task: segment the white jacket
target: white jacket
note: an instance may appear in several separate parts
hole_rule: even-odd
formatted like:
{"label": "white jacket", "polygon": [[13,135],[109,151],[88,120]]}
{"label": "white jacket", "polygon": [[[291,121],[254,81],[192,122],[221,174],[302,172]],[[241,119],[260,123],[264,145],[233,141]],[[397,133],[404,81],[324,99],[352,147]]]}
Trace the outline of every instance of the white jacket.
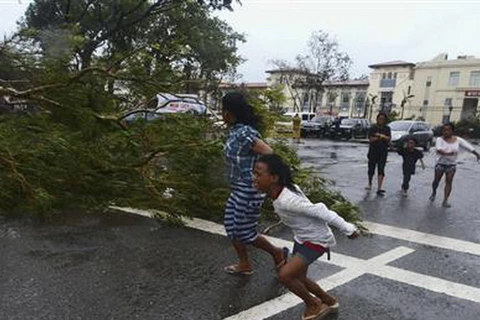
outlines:
{"label": "white jacket", "polygon": [[453,152],[453,155],[443,155],[437,154],[437,163],[445,165],[455,165],[457,161],[459,151],[465,150],[469,152],[472,152],[476,149],[461,137],[456,137],[455,142],[450,143],[446,141],[441,137],[438,137],[436,141],[436,149],[444,152],[449,153]]}
{"label": "white jacket", "polygon": [[293,192],[285,187],[282,191],[277,199],[273,201],[274,210],[279,216],[284,224],[291,228],[294,234],[295,241],[302,243],[307,241],[327,247],[333,247],[336,243],[335,238],[329,226],[331,225],[337,228],[346,235],[351,235],[356,231],[356,227],[352,224],[347,222],[335,212],[330,210],[322,203],[313,204],[304,194],[296,185],[298,193]]}

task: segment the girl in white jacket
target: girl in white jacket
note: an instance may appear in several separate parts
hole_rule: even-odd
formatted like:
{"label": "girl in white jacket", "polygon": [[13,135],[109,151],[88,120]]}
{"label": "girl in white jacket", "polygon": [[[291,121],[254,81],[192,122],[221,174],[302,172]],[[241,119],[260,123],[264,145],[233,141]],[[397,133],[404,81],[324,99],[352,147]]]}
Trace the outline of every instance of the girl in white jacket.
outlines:
{"label": "girl in white jacket", "polygon": [[347,222],[336,213],[330,210],[322,203],[313,204],[293,182],[290,168],[286,165],[278,155],[271,154],[261,156],[256,163],[254,171],[254,186],[272,198],[275,211],[279,216],[284,224],[293,230],[295,243],[293,250],[293,257],[279,269],[279,281],[305,302],[306,307],[302,320],[319,319],[331,312],[338,310],[339,305],[337,299],[324,291],[313,281],[307,278],[308,266],[327,252],[329,247],[335,245],[335,238],[328,224],[336,227],[350,238],[356,238],[358,234],[356,227],[352,224]]}
{"label": "girl in white jacket", "polygon": [[436,145],[437,159],[435,167],[435,176],[432,185],[432,193],[430,197],[430,201],[434,201],[436,196],[436,191],[443,176],[445,173],[445,181],[444,196],[442,205],[446,208],[452,207],[448,201],[452,190],[452,184],[456,171],[457,159],[459,152],[466,151],[471,153],[476,156],[477,160],[480,160],[480,154],[467,142],[463,139],[454,135],[454,125],[451,123],[447,123],[443,125],[442,132],[442,136],[438,137],[436,141]]}

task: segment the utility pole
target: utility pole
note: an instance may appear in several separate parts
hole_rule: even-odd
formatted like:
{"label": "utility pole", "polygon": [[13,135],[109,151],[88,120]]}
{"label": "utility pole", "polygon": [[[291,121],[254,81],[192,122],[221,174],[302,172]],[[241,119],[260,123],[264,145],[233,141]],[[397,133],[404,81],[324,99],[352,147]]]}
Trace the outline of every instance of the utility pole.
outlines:
{"label": "utility pole", "polygon": [[404,109],[405,105],[409,100],[410,99],[414,97],[414,95],[409,95],[407,96],[406,96],[402,99],[401,104],[401,117],[402,121],[404,117]]}

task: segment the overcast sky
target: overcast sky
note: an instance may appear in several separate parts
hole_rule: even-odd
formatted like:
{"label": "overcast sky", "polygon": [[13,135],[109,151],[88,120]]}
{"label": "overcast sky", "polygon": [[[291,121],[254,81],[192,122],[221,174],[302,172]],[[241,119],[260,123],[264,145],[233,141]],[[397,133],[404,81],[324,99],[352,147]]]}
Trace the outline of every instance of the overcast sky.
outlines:
{"label": "overcast sky", "polygon": [[[403,60],[415,62],[429,60],[442,52],[448,52],[450,57],[465,54],[480,56],[480,0],[307,0],[241,0],[242,5],[235,5],[235,12],[222,12],[217,14],[228,22],[238,31],[247,34],[247,42],[241,46],[240,52],[247,61],[239,69],[244,81],[265,81],[265,70],[273,67],[268,61],[274,59],[282,59],[293,61],[297,54],[305,52],[307,40],[313,30],[324,30],[335,36],[341,45],[341,49],[349,54],[354,62],[352,73],[354,76],[369,72],[368,64],[392,60]],[[15,29],[15,24],[27,7],[29,0],[0,0],[0,30],[3,34],[8,33]]]}

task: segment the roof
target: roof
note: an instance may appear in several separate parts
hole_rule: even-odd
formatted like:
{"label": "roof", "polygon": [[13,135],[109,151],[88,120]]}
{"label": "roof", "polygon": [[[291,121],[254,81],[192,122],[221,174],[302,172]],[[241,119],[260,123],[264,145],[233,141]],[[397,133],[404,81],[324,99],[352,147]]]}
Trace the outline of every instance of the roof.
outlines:
{"label": "roof", "polygon": [[221,88],[235,88],[239,87],[252,88],[268,88],[268,84],[265,82],[250,82],[246,83],[222,83],[218,86]]}
{"label": "roof", "polygon": [[369,68],[375,69],[376,68],[388,67],[403,66],[407,67],[409,66],[414,67],[415,65],[415,63],[403,61],[404,60],[396,60],[392,61],[385,62],[369,65]]}
{"label": "roof", "polygon": [[368,86],[369,84],[369,80],[367,79],[363,80],[355,80],[339,81],[335,81],[325,82],[324,86],[329,87],[336,87],[355,86]]}
{"label": "roof", "polygon": [[480,58],[473,56],[459,56],[455,59],[448,59],[448,57],[445,53],[442,57],[439,56],[433,60],[422,62],[417,63],[416,68],[417,69],[440,68],[450,68],[471,67],[480,67]]}
{"label": "roof", "polygon": [[305,75],[318,76],[318,75],[309,72],[309,71],[297,68],[280,68],[278,69],[266,70],[265,73],[273,74],[278,73],[286,73],[301,74]]}

